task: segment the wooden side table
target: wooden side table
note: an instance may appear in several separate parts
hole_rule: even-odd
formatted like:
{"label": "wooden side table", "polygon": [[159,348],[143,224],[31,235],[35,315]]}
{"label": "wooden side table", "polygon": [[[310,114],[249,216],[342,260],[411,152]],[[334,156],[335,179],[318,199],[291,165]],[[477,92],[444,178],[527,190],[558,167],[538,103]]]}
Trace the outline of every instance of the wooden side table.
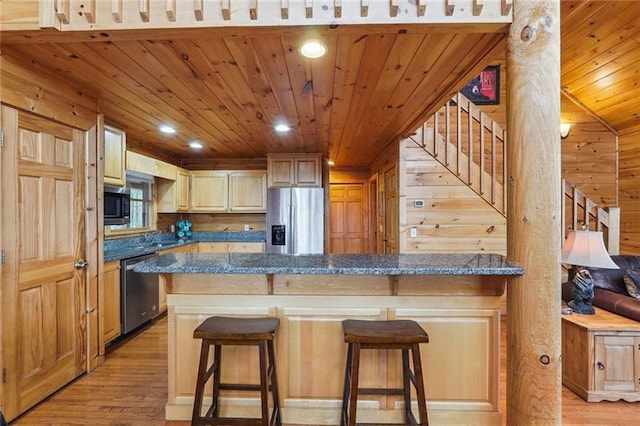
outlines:
{"label": "wooden side table", "polygon": [[640,400],[640,323],[597,308],[595,315],[570,314],[562,316],[562,372],[563,384],[588,402],[624,400],[631,402]]}

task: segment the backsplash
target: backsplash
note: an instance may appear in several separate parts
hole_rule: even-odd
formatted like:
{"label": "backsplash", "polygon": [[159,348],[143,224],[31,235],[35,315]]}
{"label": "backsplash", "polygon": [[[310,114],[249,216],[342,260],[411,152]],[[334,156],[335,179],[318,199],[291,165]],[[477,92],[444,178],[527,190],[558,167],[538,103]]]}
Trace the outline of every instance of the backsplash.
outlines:
{"label": "backsplash", "polygon": [[[160,244],[167,245],[176,244],[179,240],[175,233],[154,231],[141,235],[117,239],[104,240],[104,251],[109,252],[142,245],[147,245]],[[184,241],[189,242],[264,242],[266,238],[266,231],[209,231],[197,232],[192,233],[191,237]]]}

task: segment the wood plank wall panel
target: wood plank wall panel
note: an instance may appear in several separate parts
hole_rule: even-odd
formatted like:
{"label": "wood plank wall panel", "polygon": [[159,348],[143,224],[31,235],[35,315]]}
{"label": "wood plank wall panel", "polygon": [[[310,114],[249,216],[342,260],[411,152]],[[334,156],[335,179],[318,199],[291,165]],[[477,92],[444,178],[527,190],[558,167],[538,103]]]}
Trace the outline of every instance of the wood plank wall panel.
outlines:
{"label": "wood plank wall panel", "polygon": [[640,215],[640,133],[626,136],[620,136],[619,141],[620,150],[619,157],[619,201],[621,217],[620,254],[632,254],[636,255],[640,253],[640,222],[637,220]]}
{"label": "wood plank wall panel", "polygon": [[[464,253],[475,252],[506,253],[506,219],[440,164],[410,141],[403,141],[400,147],[405,173],[404,178],[405,186],[400,188],[400,201],[405,207],[405,215],[400,217],[400,251],[404,253]],[[414,200],[424,200],[424,207],[414,207]],[[410,238],[410,230],[414,226],[417,230],[417,238]]]}
{"label": "wood plank wall panel", "polygon": [[[385,184],[385,172],[386,172],[398,167],[399,159],[399,145],[396,141],[386,145],[380,152],[380,154],[373,159],[370,169],[370,176],[377,179],[377,188],[376,223],[377,228],[376,239],[376,253],[384,253],[385,242],[384,244],[385,235],[384,231],[386,218],[384,214],[384,191],[386,191]],[[398,188],[388,190],[398,192]],[[393,217],[389,217],[389,221],[393,221]],[[403,209],[402,203],[398,208]]]}
{"label": "wood plank wall panel", "polygon": [[569,136],[561,141],[562,169],[562,177],[582,191],[590,198],[601,206],[614,206],[618,205],[617,184],[617,143],[615,135],[581,108],[562,94],[561,99],[561,121],[572,123]]}
{"label": "wood plank wall panel", "polygon": [[183,219],[188,219],[192,222],[194,231],[244,231],[244,225],[249,224],[252,231],[264,231],[266,226],[266,215],[262,213],[230,214],[226,213],[214,214],[199,213],[197,214],[158,214],[157,229],[165,232],[169,232],[171,224],[175,225],[178,220]]}

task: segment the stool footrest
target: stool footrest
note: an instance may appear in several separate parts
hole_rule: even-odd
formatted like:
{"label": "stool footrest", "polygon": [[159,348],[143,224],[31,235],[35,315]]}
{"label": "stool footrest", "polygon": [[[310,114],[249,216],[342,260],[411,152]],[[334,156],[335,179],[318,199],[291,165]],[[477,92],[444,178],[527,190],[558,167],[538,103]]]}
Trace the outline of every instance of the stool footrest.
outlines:
{"label": "stool footrest", "polygon": [[220,391],[221,390],[228,390],[251,391],[260,391],[261,389],[260,385],[256,384],[222,384],[222,382],[219,386]]}
{"label": "stool footrest", "polygon": [[385,388],[358,388],[358,393],[365,395],[404,395],[404,389],[400,388],[395,389],[394,387],[389,389]]}
{"label": "stool footrest", "polygon": [[362,423],[358,422],[357,424],[356,422],[356,426],[408,426],[404,423]]}
{"label": "stool footrest", "polygon": [[201,418],[199,422],[203,424],[214,425],[241,425],[245,426],[254,425],[262,425],[263,423],[261,419],[254,418],[224,417],[220,417],[213,419],[209,419]]}

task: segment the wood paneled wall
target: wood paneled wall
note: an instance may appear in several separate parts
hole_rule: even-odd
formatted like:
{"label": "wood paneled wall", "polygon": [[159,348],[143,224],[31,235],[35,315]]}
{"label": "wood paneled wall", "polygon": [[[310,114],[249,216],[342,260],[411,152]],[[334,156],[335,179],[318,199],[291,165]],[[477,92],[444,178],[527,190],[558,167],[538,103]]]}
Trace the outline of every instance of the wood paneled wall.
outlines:
{"label": "wood paneled wall", "polygon": [[[385,191],[399,193],[399,188],[385,188],[385,173],[390,173],[398,167],[399,159],[399,144],[395,141],[386,145],[373,160],[370,169],[370,181],[375,181],[377,186],[376,205],[376,231],[375,251],[378,253],[383,253],[390,248],[386,247],[385,240],[391,238],[393,242],[397,237],[398,230],[395,230],[396,235],[386,236],[385,231],[387,222],[392,223],[397,220],[398,216],[404,210],[404,206],[400,203],[397,210],[400,211],[390,212],[385,217]],[[374,244],[370,242],[370,247],[373,248]]]}
{"label": "wood paneled wall", "polygon": [[619,139],[619,201],[621,217],[620,254],[632,254],[636,255],[640,253],[640,224],[638,220],[640,213],[640,132],[632,135],[622,136]]}
{"label": "wood paneled wall", "polygon": [[263,213],[254,213],[238,214],[222,213],[216,214],[198,213],[188,214],[158,214],[157,229],[163,232],[170,232],[170,225],[175,225],[178,220],[183,219],[189,219],[193,225],[193,231],[244,231],[244,225],[248,224],[252,231],[264,231],[266,226],[266,215]]}
{"label": "wood paneled wall", "polygon": [[582,191],[591,199],[603,207],[618,205],[617,182],[617,152],[618,148],[616,135],[564,95],[561,95],[561,121],[572,123],[569,136],[561,141],[562,177]]}
{"label": "wood paneled wall", "polygon": [[[403,207],[400,214],[400,253],[468,253],[485,252],[506,254],[506,219],[443,166],[408,139],[400,143],[400,202]],[[411,237],[411,228],[416,228],[417,237]],[[423,207],[416,206],[415,201],[423,201]]]}

